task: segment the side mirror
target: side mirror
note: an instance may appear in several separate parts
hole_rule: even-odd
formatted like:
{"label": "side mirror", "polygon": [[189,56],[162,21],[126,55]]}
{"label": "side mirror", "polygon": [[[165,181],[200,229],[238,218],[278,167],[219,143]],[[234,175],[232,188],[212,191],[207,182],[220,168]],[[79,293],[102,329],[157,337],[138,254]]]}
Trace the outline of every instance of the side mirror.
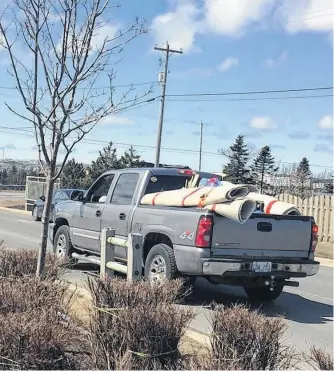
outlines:
{"label": "side mirror", "polygon": [[101,196],[99,199],[99,203],[105,203],[107,199],[107,196]]}
{"label": "side mirror", "polygon": [[41,200],[44,202],[45,202],[45,196],[41,196],[40,199]]}

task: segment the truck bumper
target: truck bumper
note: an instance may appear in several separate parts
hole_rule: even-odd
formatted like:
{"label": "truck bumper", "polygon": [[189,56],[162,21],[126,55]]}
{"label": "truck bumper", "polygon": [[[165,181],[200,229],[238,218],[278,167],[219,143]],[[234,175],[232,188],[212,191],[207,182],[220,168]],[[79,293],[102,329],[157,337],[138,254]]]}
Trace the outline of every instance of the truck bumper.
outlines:
{"label": "truck bumper", "polygon": [[[178,270],[184,274],[202,276],[216,276],[225,277],[246,278],[273,275],[278,278],[303,277],[315,275],[318,272],[320,263],[312,260],[292,259],[288,259],[256,258],[252,259],[248,258],[211,258],[209,249],[198,248],[178,245],[174,246],[174,251]],[[268,261],[272,263],[272,271],[264,273],[257,273],[252,271],[253,261]]]}

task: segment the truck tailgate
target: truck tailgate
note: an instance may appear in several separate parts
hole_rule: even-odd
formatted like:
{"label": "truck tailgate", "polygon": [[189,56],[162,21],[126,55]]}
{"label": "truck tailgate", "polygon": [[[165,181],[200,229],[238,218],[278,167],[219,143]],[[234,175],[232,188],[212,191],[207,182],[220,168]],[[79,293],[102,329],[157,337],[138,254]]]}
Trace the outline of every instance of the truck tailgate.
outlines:
{"label": "truck tailgate", "polygon": [[220,256],[247,257],[304,258],[308,258],[311,241],[313,217],[303,216],[268,215],[266,214],[253,214],[249,220],[244,224],[240,224],[236,222],[218,215],[214,213],[214,219],[211,248],[211,255],[216,257]]}

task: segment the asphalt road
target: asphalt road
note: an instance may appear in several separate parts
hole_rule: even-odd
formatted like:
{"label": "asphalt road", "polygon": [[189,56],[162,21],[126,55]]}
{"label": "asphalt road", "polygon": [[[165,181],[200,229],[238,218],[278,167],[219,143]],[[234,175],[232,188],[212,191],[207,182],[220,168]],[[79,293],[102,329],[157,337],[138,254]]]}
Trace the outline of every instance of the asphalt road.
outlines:
{"label": "asphalt road", "polygon": [[[300,288],[286,287],[280,298],[274,302],[265,305],[260,309],[269,316],[284,316],[288,323],[288,331],[286,342],[291,344],[302,350],[307,350],[309,345],[324,346],[331,350],[333,346],[333,268],[321,267],[317,275],[312,277],[300,280]],[[0,210],[0,239],[9,248],[23,248],[34,249],[38,247],[41,224],[33,221],[30,215],[16,213]],[[195,291],[187,304],[196,307],[202,304],[208,304],[213,301],[218,303],[241,302],[247,302],[242,289],[233,287],[221,286],[212,286],[205,280],[199,279],[196,285]],[[211,313],[209,309],[200,309],[198,314],[191,327],[204,333],[210,330],[210,319]],[[76,282],[83,280],[79,269],[70,273],[69,278]]]}

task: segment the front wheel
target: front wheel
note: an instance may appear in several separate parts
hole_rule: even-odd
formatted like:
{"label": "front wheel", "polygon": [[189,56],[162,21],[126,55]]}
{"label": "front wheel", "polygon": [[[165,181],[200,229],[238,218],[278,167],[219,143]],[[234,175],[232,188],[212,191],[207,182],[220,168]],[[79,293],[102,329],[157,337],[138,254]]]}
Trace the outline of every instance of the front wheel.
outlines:
{"label": "front wheel", "polygon": [[284,287],[284,283],[282,282],[276,282],[276,285],[271,292],[270,288],[268,286],[254,287],[244,287],[244,289],[247,295],[249,300],[253,302],[266,302],[275,300],[280,296],[282,292]]}
{"label": "front wheel", "polygon": [[67,225],[64,225],[59,227],[57,231],[54,239],[53,248],[54,253],[57,259],[64,260],[70,258],[71,263],[75,264],[77,261],[70,256],[73,251],[73,246],[71,242],[69,228]]}
{"label": "front wheel", "polygon": [[168,280],[173,279],[177,277],[177,269],[176,262],[173,249],[169,246],[160,242],[159,244],[153,246],[149,252],[146,259],[144,271],[145,275],[145,279],[152,281],[157,281]]}

